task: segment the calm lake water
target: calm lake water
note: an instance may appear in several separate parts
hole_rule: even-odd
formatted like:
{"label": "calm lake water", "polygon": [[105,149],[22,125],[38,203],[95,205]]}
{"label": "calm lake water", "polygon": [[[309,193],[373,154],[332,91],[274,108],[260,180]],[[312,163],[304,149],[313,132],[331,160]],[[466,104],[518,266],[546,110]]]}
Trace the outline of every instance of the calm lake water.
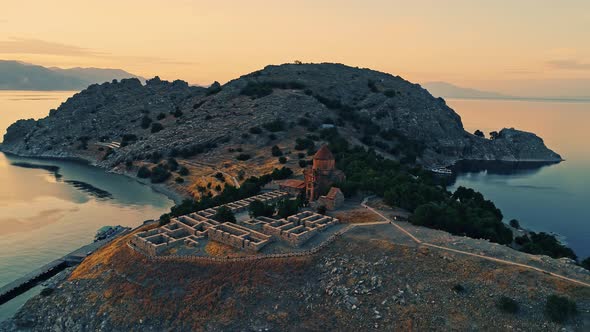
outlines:
{"label": "calm lake water", "polygon": [[[92,241],[97,229],[105,225],[137,226],[147,219],[152,219],[168,211],[174,203],[165,196],[153,191],[150,187],[124,176],[107,173],[100,169],[73,162],[41,160],[33,160],[0,154],[0,286],[5,284]],[[74,92],[21,92],[5,91],[0,93],[0,137],[4,134],[7,126],[18,118],[37,118],[46,116],[50,108],[55,108]],[[0,321],[9,317],[29,298],[39,292],[39,287],[0,307]],[[12,165],[19,162],[58,166],[61,177],[56,177],[52,171],[19,167]],[[79,181],[101,190],[95,191],[82,188],[74,181]],[[103,190],[111,195],[105,196]]]}
{"label": "calm lake water", "polygon": [[446,103],[461,115],[465,127],[469,132],[479,129],[486,133],[506,127],[511,127],[535,133],[543,138],[547,146],[561,155],[567,161],[533,170],[514,171],[509,174],[493,174],[493,172],[481,171],[458,175],[457,182],[449,189],[453,190],[459,186],[471,187],[483,193],[485,197],[492,200],[503,212],[506,220],[517,218],[524,227],[537,231],[554,232],[582,258],[590,256],[590,132],[587,128],[590,124],[590,102],[510,101],[498,100],[467,100],[449,99]]}

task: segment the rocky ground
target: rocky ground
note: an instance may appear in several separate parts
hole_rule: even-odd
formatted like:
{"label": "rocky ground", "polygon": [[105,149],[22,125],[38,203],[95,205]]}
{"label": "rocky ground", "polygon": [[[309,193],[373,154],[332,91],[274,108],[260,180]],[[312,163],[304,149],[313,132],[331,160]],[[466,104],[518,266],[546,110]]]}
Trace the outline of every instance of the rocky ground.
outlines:
{"label": "rocky ground", "polygon": [[[102,331],[225,330],[255,331],[376,330],[422,330],[585,331],[590,325],[590,289],[537,272],[417,245],[401,233],[385,229],[392,225],[366,225],[355,227],[319,254],[307,258],[213,265],[191,263],[151,262],[126,247],[124,239],[118,240],[83,262],[51,295],[37,297],[28,302],[12,320],[2,325],[1,330],[77,331],[92,330]],[[550,322],[543,313],[546,297],[551,294],[564,295],[577,302],[579,315],[562,325]],[[502,295],[516,300],[521,308],[516,315],[502,312],[496,304]]]}

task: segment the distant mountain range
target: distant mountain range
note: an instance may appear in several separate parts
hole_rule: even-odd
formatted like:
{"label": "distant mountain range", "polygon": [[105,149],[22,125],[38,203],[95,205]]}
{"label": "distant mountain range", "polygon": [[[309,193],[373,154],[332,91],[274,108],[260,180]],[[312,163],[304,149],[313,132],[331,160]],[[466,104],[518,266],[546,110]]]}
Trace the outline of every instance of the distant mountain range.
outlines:
{"label": "distant mountain range", "polygon": [[434,96],[436,97],[457,98],[471,98],[494,99],[503,99],[507,98],[511,99],[518,98],[513,96],[503,94],[495,92],[476,90],[477,89],[465,88],[461,87],[445,82],[428,82],[426,83],[420,84]]}
{"label": "distant mountain range", "polygon": [[95,83],[103,83],[115,79],[119,80],[125,78],[137,78],[145,82],[144,78],[119,69],[85,68],[75,68],[65,69],[54,67],[49,68],[41,66],[10,60],[0,60],[0,90],[81,90]]}

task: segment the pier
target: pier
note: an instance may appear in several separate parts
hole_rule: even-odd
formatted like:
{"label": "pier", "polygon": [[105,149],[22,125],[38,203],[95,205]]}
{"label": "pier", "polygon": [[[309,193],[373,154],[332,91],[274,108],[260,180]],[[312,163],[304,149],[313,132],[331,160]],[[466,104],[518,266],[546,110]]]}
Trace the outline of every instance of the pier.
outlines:
{"label": "pier", "polygon": [[82,262],[84,258],[114,239],[130,232],[129,228],[106,239],[94,242],[90,244],[83,246],[72,252],[43,266],[8,284],[0,288],[0,306],[31,289],[40,283],[54,276],[68,267],[75,266]]}

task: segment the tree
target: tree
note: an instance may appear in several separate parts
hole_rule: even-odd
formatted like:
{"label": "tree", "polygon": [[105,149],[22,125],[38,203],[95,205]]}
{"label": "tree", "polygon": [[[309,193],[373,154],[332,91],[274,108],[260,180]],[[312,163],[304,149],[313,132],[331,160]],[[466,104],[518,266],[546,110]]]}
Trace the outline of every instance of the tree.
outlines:
{"label": "tree", "polygon": [[292,215],[297,213],[301,203],[298,199],[293,200],[289,199],[283,199],[277,203],[277,213],[281,218],[285,218]]}
{"label": "tree", "polygon": [[287,162],[287,158],[283,156],[281,156],[280,158],[279,156],[279,161],[281,164],[285,164]]}
{"label": "tree", "polygon": [[575,302],[571,300],[566,297],[555,295],[548,296],[547,301],[545,307],[545,314],[550,320],[558,323],[562,323],[569,319],[577,314],[577,307]]}
{"label": "tree", "polygon": [[185,176],[189,174],[189,171],[187,167],[183,166],[181,166],[179,170],[179,174],[183,176]]}
{"label": "tree", "polygon": [[493,131],[489,133],[491,141],[492,140],[497,139],[499,137],[499,133],[497,131]]}
{"label": "tree", "polygon": [[280,148],[276,145],[274,145],[271,149],[272,156],[278,157],[283,155],[283,154]]}
{"label": "tree", "polygon": [[520,229],[520,225],[518,220],[514,219],[511,219],[509,223],[511,227],[518,229]]}
{"label": "tree", "polygon": [[590,257],[587,257],[587,258],[583,260],[580,264],[584,269],[585,267],[585,269],[590,271]]}
{"label": "tree", "polygon": [[212,219],[213,219],[220,222],[225,222],[236,223],[236,221],[235,217],[233,213],[229,208],[225,206],[220,206],[217,210],[215,214]]}
{"label": "tree", "polygon": [[270,217],[275,213],[275,207],[272,205],[263,203],[263,202],[259,200],[255,200],[250,203],[249,210],[249,215],[253,218],[261,216]]}
{"label": "tree", "polygon": [[147,166],[143,166],[139,168],[137,175],[140,178],[148,178],[151,176],[151,172],[150,170]]}
{"label": "tree", "polygon": [[158,122],[153,122],[151,126],[151,133],[156,133],[164,129],[163,125],[162,124]]}
{"label": "tree", "polygon": [[485,138],[485,134],[481,131],[478,129],[479,130],[475,130],[474,135],[482,138]]}

